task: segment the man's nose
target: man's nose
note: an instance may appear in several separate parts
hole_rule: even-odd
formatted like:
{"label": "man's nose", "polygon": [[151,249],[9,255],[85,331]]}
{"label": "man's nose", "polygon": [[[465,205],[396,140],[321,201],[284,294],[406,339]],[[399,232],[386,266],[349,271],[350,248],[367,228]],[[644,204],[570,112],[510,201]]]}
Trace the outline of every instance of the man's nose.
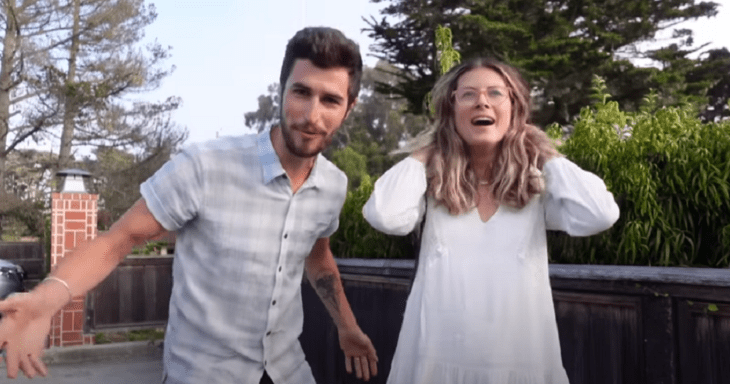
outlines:
{"label": "man's nose", "polygon": [[319,126],[320,121],[321,117],[321,113],[322,105],[316,98],[312,98],[307,102],[305,114],[305,117],[308,123],[315,126]]}

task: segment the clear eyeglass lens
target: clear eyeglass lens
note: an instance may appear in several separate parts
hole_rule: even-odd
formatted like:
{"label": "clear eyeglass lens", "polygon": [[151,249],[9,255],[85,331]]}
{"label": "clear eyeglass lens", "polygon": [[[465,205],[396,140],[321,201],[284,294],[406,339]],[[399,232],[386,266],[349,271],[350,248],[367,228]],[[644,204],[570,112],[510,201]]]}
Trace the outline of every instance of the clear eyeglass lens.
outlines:
{"label": "clear eyeglass lens", "polygon": [[493,105],[499,105],[507,99],[508,91],[505,87],[490,87],[485,90],[467,89],[458,90],[455,92],[457,102],[464,104],[473,104],[477,102],[481,94],[485,93],[488,102]]}

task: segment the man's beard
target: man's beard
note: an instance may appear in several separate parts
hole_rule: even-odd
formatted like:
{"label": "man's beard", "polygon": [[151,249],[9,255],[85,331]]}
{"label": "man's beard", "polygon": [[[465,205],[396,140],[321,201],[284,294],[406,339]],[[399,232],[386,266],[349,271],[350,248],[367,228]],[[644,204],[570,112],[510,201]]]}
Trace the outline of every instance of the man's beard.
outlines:
{"label": "man's beard", "polygon": [[[305,158],[309,158],[317,156],[320,153],[332,142],[333,135],[322,135],[323,138],[319,146],[309,149],[303,145],[301,147],[297,147],[296,142],[292,135],[291,129],[288,125],[285,119],[282,118],[280,126],[285,145],[291,153],[298,157]],[[311,131],[308,128],[307,131]],[[314,130],[316,132],[320,132],[315,130]]]}

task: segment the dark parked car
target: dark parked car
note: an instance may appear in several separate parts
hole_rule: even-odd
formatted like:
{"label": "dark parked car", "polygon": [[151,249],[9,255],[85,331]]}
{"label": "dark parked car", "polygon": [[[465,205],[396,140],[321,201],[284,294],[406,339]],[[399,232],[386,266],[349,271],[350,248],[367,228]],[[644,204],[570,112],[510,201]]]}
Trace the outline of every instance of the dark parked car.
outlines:
{"label": "dark parked car", "polygon": [[21,292],[25,291],[24,285],[25,273],[23,269],[18,265],[11,263],[8,261],[0,259],[0,300],[4,299],[12,293]]}

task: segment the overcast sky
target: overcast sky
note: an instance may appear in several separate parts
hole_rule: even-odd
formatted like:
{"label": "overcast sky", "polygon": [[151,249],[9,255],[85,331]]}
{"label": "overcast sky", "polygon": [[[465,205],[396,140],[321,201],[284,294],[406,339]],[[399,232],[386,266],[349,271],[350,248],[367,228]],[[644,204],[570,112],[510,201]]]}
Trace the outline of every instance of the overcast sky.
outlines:
{"label": "overcast sky", "polygon": [[[159,17],[145,32],[148,39],[156,38],[161,44],[172,46],[172,58],[167,62],[176,66],[176,71],[164,81],[163,86],[149,97],[160,100],[172,95],[183,97],[183,105],[172,117],[178,124],[187,127],[190,133],[188,143],[204,141],[220,135],[237,135],[248,131],[244,123],[244,113],[257,110],[257,96],[265,93],[268,85],[277,82],[286,43],[295,32],[303,27],[323,25],[338,28],[359,44],[367,65],[375,65],[375,59],[367,56],[372,42],[362,30],[368,26],[361,18],[379,17],[379,10],[384,3],[374,4],[364,0],[147,0],[156,6]],[[694,30],[697,44],[714,40],[713,47],[730,47],[730,5],[730,0],[714,0],[722,5],[717,17],[686,24]]]}

